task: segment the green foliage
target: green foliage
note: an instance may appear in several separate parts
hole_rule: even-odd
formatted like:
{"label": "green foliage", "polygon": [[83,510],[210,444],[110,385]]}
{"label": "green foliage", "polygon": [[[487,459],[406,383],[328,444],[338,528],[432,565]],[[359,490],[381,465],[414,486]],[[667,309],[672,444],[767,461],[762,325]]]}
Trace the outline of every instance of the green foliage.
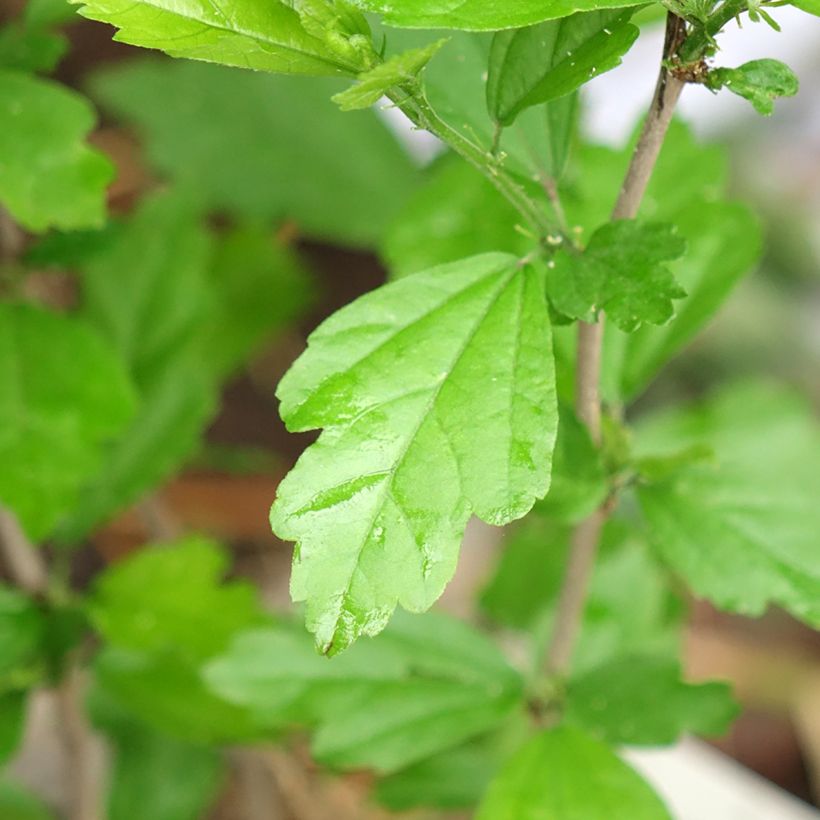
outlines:
{"label": "green foliage", "polygon": [[489,75],[487,83],[487,102],[491,117],[508,126],[524,108],[557,99],[571,93],[590,79],[616,67],[639,35],[638,28],[628,23],[631,11],[617,10],[581,13],[528,28],[508,30],[497,33],[493,40],[489,58]]}
{"label": "green foliage", "polygon": [[547,288],[551,300],[556,309],[569,317],[588,320],[600,310],[606,310],[607,314],[620,329],[630,333],[645,322],[662,325],[674,315],[673,301],[686,295],[664,263],[681,257],[686,245],[671,225],[620,220],[604,224],[593,233],[583,254],[560,250],[548,265]]}
{"label": "green foliage", "polygon": [[552,0],[547,4],[538,0],[507,0],[503,4],[490,0],[462,0],[456,3],[443,3],[439,0],[403,0],[397,4],[383,0],[359,0],[359,6],[383,16],[386,24],[412,28],[449,28],[473,31],[490,31],[523,27],[547,20],[563,18],[577,11],[591,11],[596,9],[621,7],[634,4],[615,0]]}
{"label": "green foliage", "polygon": [[115,752],[106,815],[111,820],[199,820],[217,795],[222,784],[221,765],[218,752],[209,748],[182,741],[155,731],[131,717],[113,702],[99,696],[92,701],[92,713],[96,726],[104,731]]}
{"label": "green foliage", "polygon": [[769,59],[761,59],[746,63],[736,68],[717,68],[710,71],[707,78],[707,86],[715,91],[724,88],[748,100],[761,115],[772,115],[774,108],[774,100],[780,97],[789,97],[797,94],[799,86],[798,78],[789,67],[780,61]]}
{"label": "green foliage", "polygon": [[818,16],[820,16],[820,0],[791,0],[790,4],[808,13]]}
{"label": "green foliage", "polygon": [[517,212],[477,170],[457,157],[448,155],[435,162],[428,173],[425,184],[410,198],[389,227],[382,246],[382,253],[393,279],[483,252],[504,251],[511,253],[524,253],[532,246],[532,240],[515,230],[521,220]]}
{"label": "green foliage", "polygon": [[430,614],[417,617],[396,617],[388,629],[373,642],[361,643],[333,662],[319,656],[300,631],[283,627],[242,634],[228,652],[210,664],[205,675],[212,689],[231,702],[251,709],[259,724],[274,728],[308,725],[314,728],[312,751],[317,760],[333,768],[370,768],[382,773],[397,771],[497,726],[518,703],[522,683],[497,650],[485,638],[458,621]]}
{"label": "green foliage", "polygon": [[639,498],[659,554],[687,583],[696,595],[707,597],[721,608],[751,615],[761,615],[768,604],[778,604],[813,625],[820,623],[820,579],[816,559],[816,534],[820,525],[816,500],[820,491],[815,463],[820,451],[820,429],[812,413],[795,397],[767,386],[750,384],[726,389],[700,407],[676,409],[649,420],[640,428],[640,453],[663,453],[689,445],[706,444],[714,450],[715,460],[696,462],[664,481],[639,487]]}
{"label": "green foliage", "polygon": [[[135,556],[109,568],[98,580],[90,604],[92,622],[108,643],[119,647],[151,653],[176,647],[192,659],[206,658],[223,649],[235,632],[260,618],[254,587],[238,582],[220,586],[220,581],[227,568],[225,554],[212,542],[199,538],[189,538],[177,543],[144,548]],[[146,598],[145,589],[151,590],[151,596]]]}
{"label": "green foliage", "polygon": [[48,81],[17,71],[0,68],[0,118],[4,124],[0,134],[0,202],[18,222],[30,230],[41,231],[52,226],[69,229],[101,225],[104,216],[105,190],[113,175],[110,163],[98,152],[86,146],[83,140],[94,124],[94,116],[87,102],[74,92]]}
{"label": "green foliage", "polygon": [[731,697],[728,685],[716,682],[688,684],[681,681],[679,664],[671,659],[637,655],[618,658],[593,669],[569,683],[565,720],[614,745],[657,745],[673,743],[685,732],[707,735],[723,735],[737,716],[738,708]]}
{"label": "green foliage", "polygon": [[0,302],[0,462],[18,467],[0,472],[0,501],[13,511],[32,540],[45,537],[76,502],[80,488],[100,468],[103,444],[124,429],[134,411],[133,389],[120,361],[93,329],[81,321],[22,304]]}
{"label": "green foliage", "polygon": [[[310,336],[308,349],[279,384],[280,412],[291,431],[326,428],[281,485],[270,519],[279,537],[297,541],[292,579],[292,597],[307,601],[307,622],[323,652],[339,652],[360,635],[380,632],[397,603],[414,612],[429,608],[452,575],[463,530],[471,513],[499,526],[525,514],[546,491],[557,417],[550,359],[550,334],[542,281],[536,270],[507,254],[488,254],[419,273],[364,296],[329,319]],[[401,385],[390,376],[401,367]]]}
{"label": "green foliage", "polygon": [[[353,246],[374,246],[415,184],[414,166],[373,111],[344,114],[327,98],[340,89],[338,82],[306,79],[292,80],[186,62],[140,61],[97,74],[91,83],[92,93],[107,109],[134,126],[142,137],[149,161],[164,176],[178,183],[205,209],[231,215],[243,221],[293,220],[299,232]],[[184,100],[184,105],[168,107],[167,98]]]}
{"label": "green foliage", "polygon": [[15,784],[4,780],[0,782],[0,815],[6,820],[53,820],[54,816],[40,800]]}
{"label": "green foliage", "polygon": [[487,794],[476,815],[477,820],[574,820],[579,817],[595,820],[611,817],[615,806],[619,815],[635,820],[670,820],[670,816],[659,799],[645,782],[607,746],[575,728],[559,727],[537,735],[509,760],[499,774],[490,784]]}
{"label": "green foliage", "polygon": [[162,50],[175,57],[183,57],[268,72],[308,75],[334,75],[355,74],[368,68],[373,56],[365,21],[347,3],[328,0],[282,2],[271,0],[262,6],[252,0],[232,0],[229,13],[206,0],[193,0],[183,5],[166,0],[78,0],[80,14],[91,19],[111,24],[119,29],[114,39],[134,45]]}
{"label": "green foliage", "polygon": [[0,589],[0,693],[24,687],[35,681],[37,667],[41,661],[40,651],[44,635],[45,623],[43,613],[27,596],[11,587],[2,585]]}
{"label": "green foliage", "polygon": [[16,19],[0,28],[0,67],[35,72],[48,72],[54,69],[66,51],[68,44],[64,36],[53,31],[53,27],[74,14],[68,3],[55,3],[50,0],[44,2],[29,2]]}
{"label": "green foliage", "polygon": [[394,86],[401,86],[414,79],[447,40],[439,40],[425,47],[410,50],[394,56],[373,68],[359,75],[355,84],[349,88],[331,97],[344,111],[366,108],[374,104]]}

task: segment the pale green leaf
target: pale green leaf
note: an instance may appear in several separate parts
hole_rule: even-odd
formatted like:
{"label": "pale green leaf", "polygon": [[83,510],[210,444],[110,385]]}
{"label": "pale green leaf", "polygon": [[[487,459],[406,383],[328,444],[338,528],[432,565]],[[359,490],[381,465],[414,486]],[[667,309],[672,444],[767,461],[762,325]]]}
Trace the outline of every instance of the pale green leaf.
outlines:
{"label": "pale green leaf", "polygon": [[464,528],[471,513],[499,526],[523,515],[547,492],[556,416],[549,322],[539,273],[508,254],[486,254],[422,272],[368,294],[331,317],[310,336],[309,346],[280,384],[281,414],[292,431],[326,428],[282,483],[270,516],[275,532],[284,539],[297,541],[291,590],[294,600],[307,602],[307,622],[323,652],[338,652],[362,634],[375,634],[383,628],[397,603],[414,612],[429,608],[452,576]]}
{"label": "pale green leaf", "polygon": [[778,604],[813,625],[820,625],[820,571],[817,560],[817,534],[820,529],[820,475],[816,467],[820,454],[820,427],[812,412],[795,396],[764,385],[745,385],[727,389],[699,407],[674,410],[650,420],[641,429],[639,454],[660,454],[702,442],[714,449],[714,460],[694,464],[666,480],[638,488],[640,501],[658,552],[671,568],[685,580],[696,595],[710,599],[717,607],[749,615],[761,615],[769,604]]}
{"label": "pale green leaf", "polygon": [[808,13],[818,16],[820,16],[820,0],[791,0],[790,4]]}
{"label": "pale green leaf", "polygon": [[[374,246],[417,182],[415,167],[373,110],[344,114],[328,99],[341,87],[331,80],[281,78],[184,61],[173,63],[146,60],[104,71],[93,78],[92,91],[110,111],[134,127],[141,136],[151,165],[164,177],[178,182],[208,210],[228,213],[242,220],[291,220],[299,232],[347,245]],[[184,105],[170,107],[164,103],[168,97],[185,101]]]}
{"label": "pale green leaf", "polygon": [[134,392],[120,361],[88,324],[76,317],[63,316],[21,304],[0,304],[0,462],[7,466],[0,472],[0,502],[14,511],[27,534],[36,541],[50,533],[63,515],[75,505],[81,485],[92,477],[101,464],[104,444],[124,429],[134,413]]}
{"label": "pale green leaf", "polygon": [[659,798],[634,770],[616,756],[612,749],[576,728],[565,726],[543,732],[531,740],[511,758],[489,786],[487,794],[476,814],[477,820],[596,820],[610,820],[614,817],[636,820],[672,820],[670,815]]}
{"label": "pale green leaf", "polygon": [[341,92],[334,95],[332,99],[344,111],[366,108],[374,104],[392,88],[406,83],[414,79],[447,40],[441,39],[425,47],[409,50],[393,56],[371,69],[359,75],[355,84]]}
{"label": "pale green leaf", "polygon": [[487,103],[492,118],[508,126],[523,109],[566,96],[593,78],[616,67],[639,35],[639,28],[628,23],[631,12],[618,9],[575,14],[559,20],[551,20],[532,27],[498,32],[494,37],[490,53],[487,86]]}
{"label": "pale green leaf", "polygon": [[522,254],[533,247],[534,239],[523,236],[515,227],[522,222],[519,214],[483,175],[459,157],[447,155],[434,164],[421,188],[410,198],[389,227],[383,242],[382,253],[392,278],[397,278],[441,264],[484,252],[503,251]]}
{"label": "pale green leaf", "polygon": [[717,68],[710,70],[707,76],[707,86],[715,91],[724,88],[748,100],[758,113],[769,116],[773,113],[775,99],[782,97],[789,97],[797,94],[799,87],[798,79],[792,70],[782,62],[771,59],[761,59],[748,62],[736,68]]}
{"label": "pale green leaf", "polygon": [[690,684],[682,681],[679,663],[671,659],[637,655],[616,658],[570,681],[566,699],[565,720],[614,745],[660,745],[673,743],[684,733],[712,736],[723,735],[739,712],[738,707],[731,697],[729,685],[717,682]]}
{"label": "pale green leaf", "polygon": [[105,190],[112,177],[112,166],[105,157],[85,144],[84,138],[94,125],[94,114],[88,103],[78,94],[57,84],[21,72],[0,68],[0,120],[3,124],[0,134],[0,202],[20,224],[33,231],[42,231],[49,227],[72,229],[101,225],[105,216]]}
{"label": "pale green leaf", "polygon": [[413,28],[449,28],[473,31],[490,31],[527,26],[547,20],[562,18],[578,11],[588,11],[604,8],[616,8],[638,4],[621,0],[552,0],[548,3],[537,0],[510,0],[500,3],[495,0],[456,0],[449,2],[433,0],[357,0],[357,4],[363,8],[381,14],[388,25]]}
{"label": "pale green leaf", "polygon": [[583,254],[560,250],[548,264],[547,288],[551,301],[558,311],[572,318],[585,319],[603,309],[618,327],[629,333],[645,322],[660,325],[666,323],[674,314],[673,300],[686,295],[664,263],[682,256],[686,244],[676,233],[672,226],[658,223],[639,223],[632,220],[620,220],[606,223],[594,232]]}
{"label": "pale green leaf", "polygon": [[547,177],[559,182],[564,172],[569,155],[577,118],[578,100],[579,94],[575,92],[550,102],[542,107],[545,116],[546,124],[544,130],[546,134],[546,145],[543,153],[543,167]]}
{"label": "pale green leaf", "polygon": [[360,644],[332,662],[318,655],[304,632],[282,627],[249,632],[238,637],[228,652],[208,665],[206,679],[215,692],[233,703],[250,708],[261,725],[282,729],[290,725],[312,726],[315,732],[312,745],[314,758],[333,768],[371,768],[381,772],[393,772],[495,727],[518,703],[522,682],[487,639],[456,620],[430,614],[421,617],[398,617],[377,640]]}
{"label": "pale green leaf", "polygon": [[367,67],[366,59],[370,41],[361,33],[351,34],[363,40],[351,42],[348,33],[306,26],[295,8],[303,4],[269,0],[263,4],[250,0],[232,0],[229,7],[224,8],[207,0],[135,0],[74,0],[80,6],[79,13],[87,18],[114,25],[118,30],[115,39],[133,45],[162,50],[174,57],[183,57],[268,72],[309,75],[334,75],[355,74]]}
{"label": "pale green leaf", "polygon": [[89,604],[90,616],[95,627],[113,646],[146,652],[160,652],[170,648],[186,658],[205,658],[224,649],[235,632],[259,622],[261,615],[254,588],[245,582],[220,583],[228,568],[228,556],[213,542],[197,537],[189,537],[174,543],[150,546],[108,568],[98,576]]}

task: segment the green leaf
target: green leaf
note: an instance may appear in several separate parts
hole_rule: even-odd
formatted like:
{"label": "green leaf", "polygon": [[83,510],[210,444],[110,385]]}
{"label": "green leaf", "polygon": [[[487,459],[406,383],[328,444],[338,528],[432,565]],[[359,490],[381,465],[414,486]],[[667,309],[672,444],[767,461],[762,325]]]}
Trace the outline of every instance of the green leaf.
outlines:
{"label": "green leaf", "polygon": [[[674,217],[675,225],[687,244],[686,254],[669,265],[674,277],[687,293],[687,298],[678,304],[674,320],[663,326],[643,326],[625,338],[619,388],[624,397],[634,396],[676,352],[688,342],[723,303],[739,280],[751,269],[759,257],[761,248],[761,232],[759,222],[745,205],[729,202],[705,202],[699,201],[681,210]],[[609,343],[620,333],[614,329],[607,329]]]}
{"label": "green leaf", "polygon": [[552,101],[542,107],[546,121],[546,149],[544,153],[543,167],[547,176],[557,181],[561,179],[566,165],[577,120],[578,93],[576,92]]}
{"label": "green leaf", "polygon": [[220,583],[228,567],[228,556],[214,542],[198,537],[189,537],[176,542],[144,548],[131,557],[108,568],[98,578],[89,604],[91,618],[96,628],[111,645],[150,653],[173,649],[186,658],[205,658],[224,649],[235,632],[260,621],[261,615],[254,588],[245,582]]}
{"label": "green leaf", "polygon": [[553,460],[550,490],[547,496],[536,505],[539,513],[551,516],[562,521],[576,522],[587,516],[605,499],[609,489],[606,473],[598,450],[593,443],[586,428],[578,419],[571,408],[566,405],[559,405],[559,424]]}
{"label": "green leaf", "polygon": [[425,47],[409,50],[393,56],[371,69],[359,75],[354,85],[334,95],[331,99],[338,104],[343,112],[369,107],[374,104],[392,88],[406,83],[414,79],[441,47],[446,43],[446,39],[441,39]]}
{"label": "green leaf", "polygon": [[100,467],[104,442],[123,430],[134,412],[134,393],[120,362],[97,334],[83,321],[20,304],[0,304],[0,463],[11,466],[0,472],[0,501],[14,511],[27,535],[36,542],[51,532],[61,517],[73,506],[83,483]]}
{"label": "green leaf", "polygon": [[498,761],[481,745],[474,744],[447,751],[426,759],[380,780],[375,786],[374,797],[383,805],[392,811],[405,811],[422,806],[433,806],[443,809],[453,810],[471,807],[479,801],[487,784],[495,773]]}
{"label": "green leaf", "polygon": [[269,231],[248,225],[237,227],[220,237],[209,270],[209,283],[213,296],[213,314],[207,321],[204,341],[206,348],[204,358],[218,374],[227,374],[246,362],[263,344],[298,317],[310,301],[313,292],[309,276],[298,256],[274,237]]}
{"label": "green leaf", "polygon": [[51,226],[68,229],[101,225],[105,216],[105,190],[112,177],[112,166],[102,154],[88,147],[83,140],[94,125],[94,114],[87,102],[76,93],[54,83],[12,70],[0,69],[0,119],[4,124],[0,132],[0,156],[4,157],[0,170],[0,201],[17,221],[32,231],[42,231]]}
{"label": "green leaf", "polygon": [[[573,669],[580,674],[622,655],[644,653],[677,655],[681,604],[671,595],[664,573],[650,558],[646,544],[623,520],[611,519],[603,530],[598,559],[592,577],[580,635],[573,659]],[[535,513],[513,531],[505,546],[495,575],[481,596],[482,608],[497,621],[515,628],[534,630],[534,645],[540,650],[551,632],[555,608],[566,568],[570,528]],[[636,598],[635,589],[642,591]]]}
{"label": "green leaf", "polygon": [[710,599],[717,607],[749,615],[761,615],[769,604],[778,604],[813,625],[820,625],[820,577],[816,557],[816,535],[820,527],[819,507],[820,477],[815,465],[820,457],[820,428],[810,409],[797,397],[769,386],[749,384],[726,389],[699,407],[677,409],[650,420],[640,429],[639,454],[657,454],[702,442],[715,450],[715,462],[695,464],[665,482],[639,487],[639,499],[660,556],[687,582],[695,594]]}
{"label": "green leaf", "polygon": [[637,38],[640,29],[628,23],[631,12],[617,9],[575,14],[561,19],[548,21],[536,26],[498,32],[493,39],[489,62],[489,75],[487,83],[487,103],[492,118],[508,126],[523,109],[566,96],[593,78],[616,67]]}
{"label": "green leaf", "polygon": [[549,322],[539,273],[508,254],[485,254],[425,271],[367,294],[326,321],[310,336],[308,348],[280,383],[281,414],[291,431],[326,428],[281,484],[270,518],[277,535],[297,542],[291,586],[294,601],[307,601],[307,622],[323,652],[339,652],[362,634],[375,634],[383,628],[397,603],[414,612],[429,608],[452,576],[464,527],[472,513],[497,526],[524,515],[547,491],[556,417]]}
{"label": "green leaf", "polygon": [[54,69],[67,50],[68,44],[66,38],[61,35],[37,28],[31,28],[21,21],[16,21],[0,28],[0,67],[35,72],[48,72]]}
{"label": "green leaf", "polygon": [[39,799],[14,783],[6,781],[0,781],[0,815],[5,820],[54,820],[54,816]]}
{"label": "green leaf", "polygon": [[555,255],[547,277],[547,289],[553,305],[562,313],[572,318],[586,319],[603,308],[615,324],[624,331],[631,332],[645,322],[662,325],[674,315],[673,301],[686,295],[664,263],[680,257],[685,249],[685,242],[677,235],[673,226],[656,223],[639,223],[633,220],[620,220],[604,224],[594,232],[583,255],[561,250]]}
{"label": "green leaf", "polygon": [[26,693],[20,691],[0,693],[0,765],[4,765],[15,752],[19,746],[23,731],[26,712]]}
{"label": "green leaf", "polygon": [[638,655],[616,658],[571,681],[566,697],[565,720],[614,745],[660,745],[673,743],[684,733],[713,736],[723,735],[740,710],[731,697],[730,688],[727,684],[715,682],[689,684],[682,682],[679,663],[672,659]]}
{"label": "green leaf", "polygon": [[265,737],[265,733],[247,710],[228,702],[214,694],[203,682],[199,666],[181,658],[175,649],[151,654],[106,646],[95,658],[94,671],[98,686],[133,717],[161,732],[192,743],[207,744],[246,743]]}
{"label": "green leaf", "polygon": [[208,360],[205,346],[214,344],[207,323],[218,319],[209,287],[210,241],[199,219],[183,197],[167,194],[144,201],[130,220],[108,236],[79,265],[83,283],[84,312],[130,366],[140,392],[139,412],[128,430],[110,447],[94,481],[89,483],[69,519],[64,522],[59,534],[62,541],[76,541],[102,521],[169,476],[196,447],[201,431],[215,407],[218,370],[220,359]]}
{"label": "green leaf", "polygon": [[449,28],[473,31],[490,31],[527,26],[547,20],[562,18],[578,11],[588,11],[604,8],[615,8],[637,4],[620,0],[551,0],[549,4],[536,0],[507,0],[503,4],[492,0],[460,0],[443,3],[439,0],[402,0],[396,3],[385,0],[358,0],[358,5],[365,9],[382,15],[386,24],[412,28]]}
{"label": "green leaf", "polygon": [[183,57],[268,72],[309,75],[334,75],[355,74],[366,68],[370,51],[369,38],[359,31],[346,31],[343,25],[334,30],[310,24],[310,6],[330,8],[331,2],[282,2],[270,0],[261,6],[253,0],[233,0],[227,12],[206,0],[190,0],[183,4],[165,0],[76,0],[80,6],[79,13],[87,18],[110,24],[119,29],[114,39],[137,46],[162,50],[174,57]]}
{"label": "green leaf", "polygon": [[717,68],[710,70],[707,76],[707,86],[714,91],[724,88],[748,100],[759,113],[767,116],[773,113],[775,99],[797,95],[800,83],[793,71],[782,62],[771,59],[762,59],[748,62],[736,68]]}
{"label": "green leaf", "polygon": [[303,632],[282,627],[245,633],[237,638],[229,651],[208,666],[205,677],[214,691],[229,701],[250,708],[260,724],[275,728],[306,724],[315,728],[312,746],[314,758],[333,768],[372,768],[380,772],[393,772],[497,726],[519,701],[522,681],[487,640],[459,621],[431,614],[419,617],[398,617],[377,640],[360,644],[332,662],[318,655]]}
{"label": "green leaf", "polygon": [[[416,168],[373,110],[344,115],[328,98],[340,88],[336,81],[302,79],[298,81],[189,62],[167,63],[139,61],[97,74],[90,85],[94,94],[108,110],[135,127],[143,140],[149,161],[164,177],[177,181],[208,211],[227,212],[242,221],[290,219],[300,232],[346,245],[374,247],[416,183]],[[185,100],[185,106],[166,106],[167,97]]]}
{"label": "green leaf", "polygon": [[791,0],[790,4],[808,13],[818,16],[820,16],[820,0]]}
{"label": "green leaf", "polygon": [[214,801],[223,785],[222,763],[216,750],[185,742],[160,733],[135,720],[114,701],[97,691],[91,705],[95,724],[105,732],[114,752],[106,816],[111,820],[199,820]]}
{"label": "green leaf", "polygon": [[565,726],[543,732],[535,737],[511,758],[496,778],[490,783],[487,794],[476,815],[478,820],[609,820],[615,816],[634,820],[672,820],[669,814],[658,797],[639,775],[625,763],[608,747],[576,728]]}
{"label": "green leaf", "polygon": [[40,663],[41,648],[44,637],[45,622],[43,613],[33,600],[18,590],[4,585],[0,585],[0,692],[27,687],[32,681],[32,669]]}
{"label": "green leaf", "polygon": [[382,246],[382,253],[393,279],[482,252],[501,251],[523,254],[533,246],[534,240],[524,236],[515,229],[521,220],[518,213],[483,175],[459,157],[447,155],[434,164],[424,185],[410,198],[389,227]]}

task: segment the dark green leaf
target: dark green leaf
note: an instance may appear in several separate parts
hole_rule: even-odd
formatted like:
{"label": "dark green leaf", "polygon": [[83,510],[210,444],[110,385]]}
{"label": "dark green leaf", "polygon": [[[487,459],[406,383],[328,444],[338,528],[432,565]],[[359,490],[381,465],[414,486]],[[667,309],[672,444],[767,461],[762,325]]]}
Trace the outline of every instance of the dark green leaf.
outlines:
{"label": "dark green leaf", "polygon": [[[111,24],[119,29],[114,39],[134,45],[162,50],[174,57],[184,57],[269,72],[310,75],[334,75],[355,74],[367,68],[372,56],[372,48],[361,18],[356,13],[335,14],[331,0],[312,2],[268,0],[263,6],[252,0],[233,0],[227,11],[205,0],[194,0],[181,4],[166,0],[78,0],[80,14],[91,19]],[[335,25],[328,25],[330,17]]]}
{"label": "dark green leaf", "polygon": [[[374,246],[416,183],[415,167],[373,110],[344,114],[328,99],[340,86],[332,81],[279,78],[188,62],[169,63],[142,61],[98,74],[91,83],[94,93],[110,111],[135,126],[143,138],[149,160],[161,174],[182,184],[205,208],[252,220],[291,219],[300,232],[350,245]],[[169,98],[184,100],[184,105],[170,107],[164,103]]]}
{"label": "dark green leaf", "polygon": [[35,681],[34,671],[41,662],[41,648],[44,635],[45,620],[42,610],[25,594],[11,587],[0,585],[0,693],[19,688],[24,688]]}
{"label": "dark green leaf", "polygon": [[[410,611],[423,611],[438,597],[454,571],[460,541],[470,513],[499,525],[524,515],[547,490],[556,422],[549,322],[539,273],[508,254],[488,254],[437,267],[385,286],[338,312],[311,334],[308,349],[280,383],[281,414],[292,431],[325,428],[317,443],[311,446],[281,485],[270,519],[280,538],[297,541],[291,590],[295,601],[307,600],[307,622],[323,652],[340,652],[361,634],[375,634],[383,628],[398,602]],[[392,376],[401,369],[400,385]]]}
{"label": "dark green leaf", "polygon": [[716,736],[724,734],[739,712],[727,684],[713,682],[689,685],[682,681],[679,664],[672,659],[638,655],[618,658],[594,669],[570,682],[566,703],[565,720],[582,728],[614,745],[658,745],[674,743],[682,733]]}
{"label": "dark green leaf", "polygon": [[12,70],[0,69],[0,157],[0,202],[19,223],[33,231],[42,231],[51,226],[68,229],[101,225],[105,216],[105,190],[112,177],[112,167],[104,156],[84,143],[84,138],[94,125],[94,114],[87,102],[76,93],[54,83]]}
{"label": "dark green leaf", "polygon": [[334,95],[332,99],[344,111],[366,108],[374,104],[392,88],[414,80],[430,60],[447,40],[441,39],[423,48],[412,49],[390,57],[384,62],[358,76],[356,83],[347,89]]}
{"label": "dark green leaf", "polygon": [[144,548],[134,555],[110,567],[98,577],[89,606],[93,623],[109,643],[118,647],[146,652],[159,652],[173,649],[182,656],[194,659],[205,658],[224,649],[235,632],[260,621],[261,615],[254,588],[249,584],[237,581],[220,583],[228,567],[228,556],[215,543],[198,537],[189,537],[178,542]]}
{"label": "dark green leaf", "polygon": [[8,466],[0,472],[0,501],[14,511],[30,539],[37,541],[50,533],[60,518],[76,503],[79,489],[100,467],[103,443],[124,429],[134,411],[134,392],[120,362],[97,334],[82,319],[50,313],[24,304],[0,304],[0,462]]}
{"label": "dark green leaf", "polygon": [[639,29],[628,23],[631,12],[617,9],[574,14],[561,19],[548,21],[536,26],[499,32],[494,37],[490,54],[487,87],[487,103],[492,118],[508,126],[523,109],[566,96],[591,79],[616,67],[639,35]]}
{"label": "dark green leaf", "polygon": [[387,0],[359,0],[358,4],[365,9],[381,14],[388,25],[403,26],[411,28],[452,28],[472,31],[485,30],[491,31],[527,26],[547,20],[565,17],[577,11],[589,11],[602,8],[615,8],[634,4],[620,0],[552,0],[549,4],[538,0],[507,0],[503,4],[493,0],[459,0],[455,2],[443,2],[439,0],[402,0],[394,3]]}
{"label": "dark green leaf", "polygon": [[723,391],[700,407],[671,411],[647,422],[638,439],[641,454],[659,454],[702,442],[714,449],[715,461],[692,465],[662,483],[640,487],[639,496],[656,547],[665,561],[686,580],[695,594],[711,599],[718,607],[750,615],[761,615],[769,604],[778,604],[811,624],[820,625],[820,572],[816,558],[820,488],[820,475],[816,467],[820,454],[820,428],[813,413],[797,397],[768,386],[744,385]]}
{"label": "dark green leaf", "polygon": [[717,68],[710,70],[707,76],[707,86],[715,91],[724,88],[748,100],[761,115],[772,115],[774,107],[774,99],[796,95],[799,88],[799,82],[793,71],[782,62],[771,59],[761,59],[746,63],[736,68]]}
{"label": "dark green leaf", "polygon": [[[17,749],[21,739],[25,718],[27,697],[25,692],[19,691],[0,693],[0,765],[4,765]],[[0,799],[0,808],[3,803]]]}
{"label": "dark green leaf", "polygon": [[560,312],[572,318],[587,319],[602,308],[618,327],[629,333],[645,322],[660,325],[666,323],[674,314],[673,300],[686,295],[664,263],[680,257],[685,249],[685,243],[670,225],[621,220],[604,224],[594,232],[583,254],[560,250],[548,265],[547,288],[551,301]]}
{"label": "dark green leaf", "polygon": [[671,820],[670,815],[658,797],[636,772],[616,756],[612,749],[573,727],[560,727],[540,733],[512,757],[490,785],[487,794],[476,815],[477,820],[596,820],[610,820],[614,817],[636,820]]}

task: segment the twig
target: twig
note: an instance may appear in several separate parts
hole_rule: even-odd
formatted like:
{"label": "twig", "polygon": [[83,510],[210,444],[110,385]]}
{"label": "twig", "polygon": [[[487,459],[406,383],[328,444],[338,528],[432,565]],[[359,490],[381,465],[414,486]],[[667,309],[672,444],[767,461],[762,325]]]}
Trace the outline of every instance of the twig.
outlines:
{"label": "twig", "polygon": [[[612,214],[612,220],[635,218],[653,170],[684,83],[668,70],[667,63],[675,54],[685,36],[685,22],[670,12],[668,16],[662,63],[653,99]],[[590,578],[594,564],[602,528],[615,502],[611,498],[577,526],[572,535],[567,567],[558,602],[555,624],[546,655],[546,667],[551,674],[562,676],[568,671],[583,613]],[[601,443],[601,404],[599,390],[604,323],[604,316],[602,312],[596,323],[579,322],[576,373],[576,412],[595,442]]]}
{"label": "twig", "polygon": [[7,509],[0,507],[0,551],[3,563],[10,578],[18,588],[33,596],[40,596],[46,593],[48,585],[48,571],[43,555],[31,545],[23,532],[15,515]]}

